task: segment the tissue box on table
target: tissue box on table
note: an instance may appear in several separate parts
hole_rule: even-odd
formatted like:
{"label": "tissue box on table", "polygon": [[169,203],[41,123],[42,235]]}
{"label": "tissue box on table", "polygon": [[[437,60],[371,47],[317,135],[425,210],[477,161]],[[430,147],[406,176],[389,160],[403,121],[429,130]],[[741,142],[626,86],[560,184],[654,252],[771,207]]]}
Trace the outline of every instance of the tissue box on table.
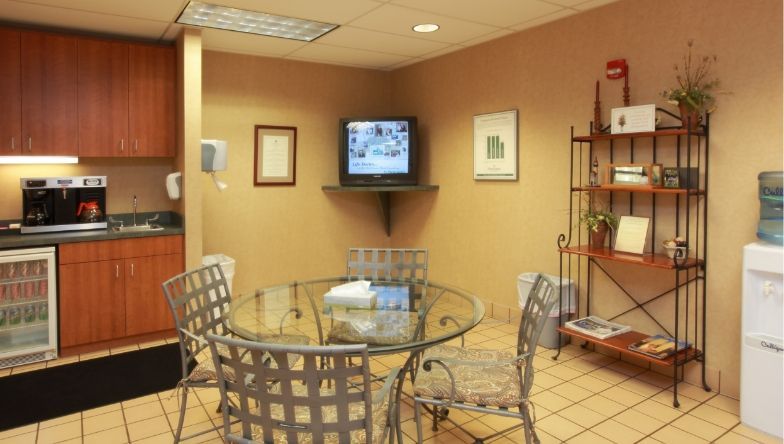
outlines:
{"label": "tissue box on table", "polygon": [[365,308],[374,308],[376,304],[376,300],[377,296],[375,291],[369,291],[370,281],[355,281],[331,288],[329,292],[324,295],[324,303],[328,305],[341,305],[350,307]]}

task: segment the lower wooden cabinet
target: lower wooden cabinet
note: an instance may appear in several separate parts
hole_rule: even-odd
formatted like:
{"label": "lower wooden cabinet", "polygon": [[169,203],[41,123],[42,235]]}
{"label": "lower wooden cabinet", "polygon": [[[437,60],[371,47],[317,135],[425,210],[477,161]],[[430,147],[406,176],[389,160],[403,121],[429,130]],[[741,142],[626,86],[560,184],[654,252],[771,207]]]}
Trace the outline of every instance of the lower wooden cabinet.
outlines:
{"label": "lower wooden cabinet", "polygon": [[162,282],[183,271],[182,235],[62,244],[59,249],[59,312],[60,348],[65,348],[173,329],[173,320],[161,288]]}

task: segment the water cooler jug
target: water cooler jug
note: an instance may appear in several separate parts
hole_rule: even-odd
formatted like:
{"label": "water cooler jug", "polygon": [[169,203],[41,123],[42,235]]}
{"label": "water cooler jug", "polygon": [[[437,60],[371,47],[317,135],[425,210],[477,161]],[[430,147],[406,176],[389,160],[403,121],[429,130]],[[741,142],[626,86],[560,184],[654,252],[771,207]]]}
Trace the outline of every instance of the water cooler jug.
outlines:
{"label": "water cooler jug", "polygon": [[741,398],[740,405],[742,422],[746,425],[780,438],[784,437],[784,335],[784,321],[782,314],[784,308],[782,288],[784,284],[784,247],[766,242],[757,242],[745,246],[743,254],[743,279],[741,349]]}

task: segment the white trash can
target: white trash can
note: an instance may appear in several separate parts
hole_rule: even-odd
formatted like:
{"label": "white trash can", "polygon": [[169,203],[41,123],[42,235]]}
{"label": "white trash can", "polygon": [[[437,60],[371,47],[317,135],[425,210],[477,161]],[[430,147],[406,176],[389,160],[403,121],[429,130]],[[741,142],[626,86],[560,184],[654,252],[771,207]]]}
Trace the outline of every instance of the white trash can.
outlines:
{"label": "white trash can", "polygon": [[225,276],[230,293],[232,294],[232,283],[235,271],[235,260],[232,258],[223,254],[215,254],[213,255],[207,255],[202,257],[202,265],[211,265],[217,263],[219,264]]}
{"label": "white trash can", "polygon": [[[559,305],[557,302],[549,314],[539,339],[539,345],[548,348],[554,348],[558,347],[558,333],[557,328],[559,325]],[[576,298],[575,288],[571,279],[563,279],[561,286],[561,298],[560,321],[565,322],[569,320],[569,314],[576,312],[576,307],[577,303]],[[538,273],[524,273],[519,275],[517,284],[519,300],[519,307],[523,310]],[[559,276],[542,274],[547,277],[558,287],[559,285]],[[567,344],[569,339],[569,335],[561,334],[561,346]]]}

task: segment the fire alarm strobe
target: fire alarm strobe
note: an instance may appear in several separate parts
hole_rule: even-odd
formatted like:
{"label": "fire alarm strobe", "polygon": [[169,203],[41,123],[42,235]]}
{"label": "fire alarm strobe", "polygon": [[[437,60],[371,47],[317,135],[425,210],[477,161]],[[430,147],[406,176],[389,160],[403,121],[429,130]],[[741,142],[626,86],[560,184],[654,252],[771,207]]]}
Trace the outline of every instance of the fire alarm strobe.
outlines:
{"label": "fire alarm strobe", "polygon": [[622,78],[626,76],[627,67],[625,59],[615,59],[607,62],[607,79],[617,79]]}

